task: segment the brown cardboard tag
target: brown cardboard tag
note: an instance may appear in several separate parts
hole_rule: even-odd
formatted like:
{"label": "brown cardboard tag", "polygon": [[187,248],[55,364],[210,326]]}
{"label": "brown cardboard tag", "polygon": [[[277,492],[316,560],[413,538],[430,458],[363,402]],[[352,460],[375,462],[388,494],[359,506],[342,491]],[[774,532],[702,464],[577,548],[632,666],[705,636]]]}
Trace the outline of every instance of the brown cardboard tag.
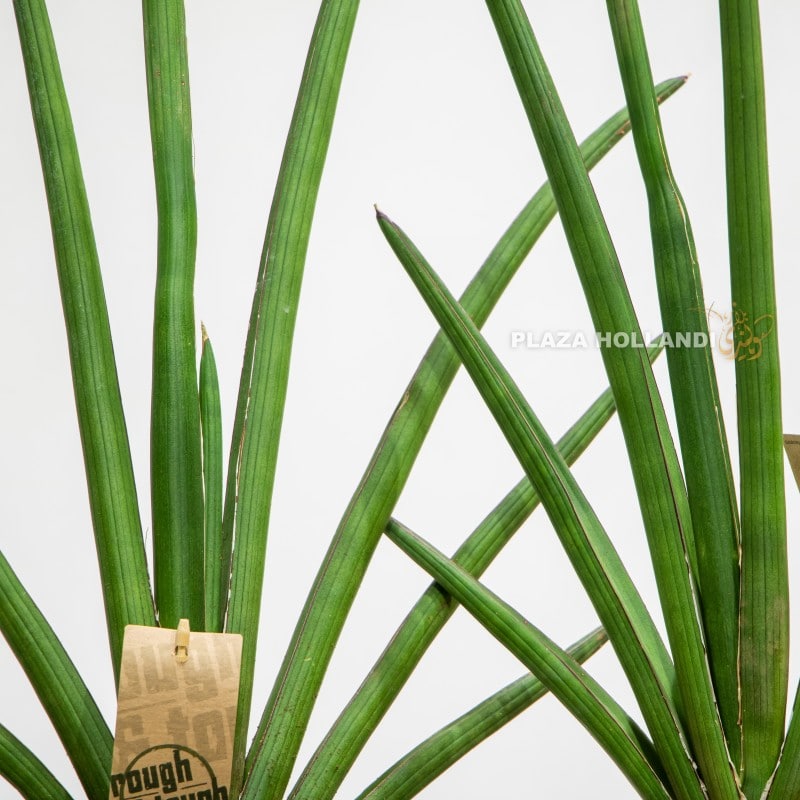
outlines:
{"label": "brown cardboard tag", "polygon": [[125,630],[120,677],[117,718],[109,800],[230,800],[229,796],[240,673],[242,640],[241,635],[189,632],[187,627],[176,630],[128,625]]}

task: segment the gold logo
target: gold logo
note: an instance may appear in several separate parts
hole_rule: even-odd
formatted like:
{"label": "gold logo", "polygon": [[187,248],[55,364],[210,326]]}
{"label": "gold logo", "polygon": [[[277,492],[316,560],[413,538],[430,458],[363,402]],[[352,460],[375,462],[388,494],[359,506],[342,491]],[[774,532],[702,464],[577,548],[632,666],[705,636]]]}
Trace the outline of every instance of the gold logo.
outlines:
{"label": "gold logo", "polygon": [[775,330],[775,317],[770,314],[763,314],[751,320],[750,314],[733,303],[732,313],[722,313],[714,309],[713,305],[706,310],[710,330],[716,333],[716,343],[718,352],[725,358],[739,362],[758,360],[763,353],[763,343]]}

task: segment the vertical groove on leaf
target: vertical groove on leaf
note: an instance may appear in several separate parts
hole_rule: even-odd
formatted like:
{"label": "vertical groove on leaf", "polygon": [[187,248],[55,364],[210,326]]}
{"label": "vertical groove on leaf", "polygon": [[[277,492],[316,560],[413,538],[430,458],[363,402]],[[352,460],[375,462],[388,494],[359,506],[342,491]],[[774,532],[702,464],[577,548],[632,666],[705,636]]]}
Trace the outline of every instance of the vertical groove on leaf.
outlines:
{"label": "vertical groove on leaf", "polygon": [[200,402],[203,451],[203,463],[205,511],[205,630],[212,632],[222,632],[224,621],[224,606],[227,599],[228,575],[223,575],[222,567],[229,562],[222,552],[222,472],[223,468],[221,407],[218,374],[212,346],[204,327],[202,333],[202,352],[200,366]]}
{"label": "vertical groove on leaf", "polygon": [[90,693],[54,632],[24,588],[1,552],[0,555],[0,629],[27,676],[64,747],[90,800],[107,800],[113,740],[111,734]]}
{"label": "vertical groove on leaf", "polygon": [[[695,757],[709,792],[716,798],[738,800],[739,794],[716,705],[692,574],[695,549],[689,505],[677,455],[652,370],[640,348],[602,347],[602,356],[615,398],[635,481],[676,670],[677,686],[682,706],[693,711],[685,717]],[[565,113],[520,0],[486,0],[553,187],[566,235],[597,331],[612,335],[619,332],[641,341],[641,331],[614,246]],[[668,770],[671,762],[664,756]]]}
{"label": "vertical groove on leaf", "polygon": [[[235,538],[231,568],[231,583],[226,629],[244,636],[240,698],[235,749],[234,789],[241,779],[252,689],[270,507],[288,377],[293,332],[313,214],[332,128],[347,54],[358,9],[358,0],[323,0],[309,50],[270,213],[250,320],[231,447],[225,514],[224,549],[232,534],[235,515]],[[282,774],[271,775],[274,788],[284,781]],[[288,764],[295,757],[287,752]]]}
{"label": "vertical groove on leaf", "polygon": [[768,168],[764,85],[758,0],[720,0],[725,109],[726,150],[731,288],[735,321],[736,384],[739,431],[742,564],[740,636],[744,785],[748,796],[758,797],[775,766],[783,739],[788,677],[788,581],[779,363]]}
{"label": "vertical groove on leaf", "polygon": [[160,624],[174,628],[181,618],[188,618],[193,629],[204,627],[204,593],[194,590],[203,571],[203,513],[202,470],[193,295],[196,246],[196,215],[187,47],[183,0],[143,0],[145,55],[158,219],[158,256],[153,335],[153,373],[151,431],[151,489],[155,590]]}
{"label": "vertical groove on leaf", "polygon": [[[667,355],[697,552],[699,591],[712,675],[725,733],[735,763],[739,763],[740,745],[738,673],[738,625],[739,547],[738,508],[710,345],[668,348]],[[608,0],[607,4],[628,106],[631,112],[634,140],[647,192],[658,289],[664,331],[674,338],[688,333],[704,336],[708,343],[708,326],[696,250],[687,210],[674,177],[667,153],[658,108],[654,101],[650,63],[637,0]]]}
{"label": "vertical groove on leaf", "polygon": [[47,11],[43,0],[15,0],[14,4],[50,214],[57,269],[66,326],[75,397],[114,669],[117,678],[124,630],[126,624],[152,625],[155,621],[134,478],[101,275],[75,137]]}
{"label": "vertical groove on leaf", "polygon": [[[444,396],[458,369],[459,360],[444,334],[439,334],[430,346],[390,420],[356,492],[348,506],[309,595],[248,758],[251,776],[245,796],[255,798],[268,779],[273,750],[265,747],[267,728],[280,725],[293,728],[293,748],[298,748],[332,652],[368,564]],[[555,203],[549,186],[536,193],[498,243],[464,293],[462,302],[478,326],[482,325],[539,236],[555,215]],[[628,114],[622,110],[595,132],[584,145],[583,158],[593,167],[629,130]],[[660,100],[668,99],[685,81],[680,78],[664,82],[658,87]],[[287,750],[283,746],[273,757],[285,757]],[[227,503],[232,492],[229,473]]]}
{"label": "vertical groove on leaf", "polygon": [[[356,800],[403,800],[417,795],[461,758],[530,707],[548,692],[543,683],[533,675],[527,674],[494,694],[474,708],[434,734],[400,759],[363,792]],[[601,628],[580,640],[566,651],[576,662],[582,664],[598,651],[608,638]]]}
{"label": "vertical groove on leaf", "polygon": [[71,796],[34,754],[4,726],[0,724],[0,775],[8,781],[20,794],[26,800],[72,800]]}

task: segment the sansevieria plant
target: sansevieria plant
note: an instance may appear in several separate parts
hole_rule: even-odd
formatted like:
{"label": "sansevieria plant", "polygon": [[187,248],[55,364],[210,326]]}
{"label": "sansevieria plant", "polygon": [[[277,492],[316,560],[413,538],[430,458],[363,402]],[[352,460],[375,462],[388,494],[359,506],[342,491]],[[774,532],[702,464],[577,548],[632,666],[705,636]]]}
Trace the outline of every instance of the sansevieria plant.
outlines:
{"label": "sansevieria plant", "polygon": [[[468,8],[445,2],[447,35],[423,36],[430,17],[445,14],[436,2],[380,10],[356,0],[321,0],[290,122],[275,122],[274,185],[250,309],[214,359],[214,306],[246,271],[235,248],[208,249],[203,231],[223,209],[252,226],[238,191],[270,172],[230,175],[231,151],[248,147],[247,111],[262,104],[260,80],[227,56],[194,61],[187,48],[187,16],[212,14],[220,44],[253,42],[243,3],[210,8],[174,0],[143,0],[140,10],[93,3],[71,7],[77,40],[118,19],[141,64],[139,98],[106,93],[148,121],[153,176],[138,171],[107,183],[81,166],[78,144],[102,128],[103,108],[71,114],[69,74],[59,60],[62,40],[43,0],[14,0],[3,42],[18,37],[44,182],[108,639],[85,656],[102,623],[72,601],[78,581],[56,549],[83,536],[75,525],[47,531],[36,522],[59,488],[39,487],[35,506],[4,527],[0,557],[0,628],[72,764],[77,781],[59,780],[19,732],[5,702],[0,721],[0,795],[41,800],[122,796],[112,777],[111,678],[118,686],[126,625],[242,635],[243,648],[229,796],[247,800],[402,800],[413,797],[641,797],[653,800],[800,800],[800,695],[789,679],[789,561],[786,509],[796,495],[783,448],[800,465],[782,410],[762,33],[758,0],[719,0],[718,41],[705,43],[719,58],[717,155],[726,180],[714,217],[727,224],[729,284],[704,293],[691,216],[670,161],[660,108],[687,79],[655,80],[643,17],[657,4],[625,0],[554,5],[492,0]],[[527,193],[476,271],[442,279],[420,246],[442,230],[460,260],[475,245],[472,221],[433,201],[436,219],[417,245],[391,213],[423,231],[430,192],[416,176],[397,195],[409,209],[375,207],[376,227],[325,228],[340,257],[315,249],[315,233],[342,200],[322,177],[329,149],[337,147],[342,186],[360,174],[360,153],[335,117],[354,97],[340,92],[369,68],[378,96],[360,119],[425,138],[435,113],[407,126],[413,89],[381,78],[381,57],[368,44],[392,36],[409,61],[424,59],[417,31],[459,92],[448,49],[479,17],[492,42],[498,92],[517,90],[518,114],[507,127],[535,147],[547,181],[534,192],[535,165],[516,166]],[[422,707],[412,739],[393,738],[390,711],[438,636],[459,608],[477,622],[478,644],[463,647],[431,696],[481,670],[490,633],[505,660],[491,694],[432,734]],[[587,732],[583,750],[573,740],[580,727],[557,727],[546,742],[523,741],[524,779],[498,768],[485,783],[435,781],[456,762],[546,696],[527,716],[568,712]],[[529,286],[531,314],[570,282],[583,317],[481,330],[511,281],[556,216],[567,247]],[[598,25],[590,39],[615,65],[623,105],[579,144],[552,75],[592,82],[594,53],[575,45],[568,26]],[[458,468],[431,469],[417,485],[411,471],[461,365],[482,400],[482,423],[461,416],[450,440],[432,442],[467,462],[479,488],[468,488]],[[630,133],[639,173],[622,223],[601,208],[602,187],[616,175],[604,164],[596,188],[588,174]],[[540,505],[537,534],[511,594],[483,575]],[[118,214],[132,239],[150,241],[146,262],[109,264],[101,222]],[[311,542],[328,489],[354,483],[319,553]],[[532,600],[552,558],[572,575],[545,609]],[[485,506],[450,558],[430,521],[459,522]],[[297,86],[301,60],[270,61],[269,92]],[[306,353],[320,347],[307,383],[290,383],[290,358],[300,339]],[[363,673],[332,693],[325,675],[338,672],[338,641]],[[545,621],[568,615],[571,604],[583,604],[587,623],[571,640]],[[316,2],[257,9],[278,30],[298,8],[310,25]],[[572,466],[613,418],[598,444],[616,449],[617,461]],[[440,327],[418,366],[386,349],[391,341],[417,346]],[[129,206],[129,179],[154,192],[152,219]],[[647,254],[629,265],[620,238],[650,229]],[[541,790],[545,744],[564,754],[552,789]],[[557,407],[584,409],[557,441],[547,417]],[[561,40],[541,39],[559,66],[551,72],[538,38],[556,15],[566,18]],[[225,149],[204,148],[201,125],[193,132],[194,115],[221,127]],[[105,142],[121,165],[142,155],[122,134]],[[576,789],[603,750],[621,775],[618,784],[602,772]],[[311,343],[300,290],[307,265],[316,325]],[[351,273],[355,244],[371,235],[373,264]],[[120,353],[150,356],[150,376],[131,377]],[[100,652],[111,654],[105,689],[85,673]],[[374,733],[392,754],[380,773],[368,759]],[[553,352],[573,374],[566,385],[544,376]],[[309,447],[291,488],[280,477],[302,443]],[[367,403],[377,382],[396,392],[394,409]],[[115,305],[148,325],[130,336],[115,321]],[[706,7],[657,5],[663,17],[712,13]],[[36,394],[6,368],[3,394]],[[55,601],[83,638],[41,613]],[[402,495],[408,486],[437,513],[418,514]],[[383,353],[346,340],[347,329],[378,341]],[[605,515],[611,504],[628,509],[623,531]],[[491,418],[500,456],[481,452]],[[374,449],[365,442],[386,411],[391,415]],[[36,556],[33,568],[16,566],[19,542]],[[487,197],[484,208],[512,209],[515,197]],[[778,3],[764,10],[800,23],[796,10]],[[43,424],[34,412],[11,424],[28,432]],[[388,291],[373,279],[385,261],[394,281]],[[155,304],[130,311],[145,283]],[[466,87],[474,108],[495,89]],[[374,195],[358,199],[360,220],[371,218]],[[114,74],[110,65],[90,55],[92,75]],[[461,166],[469,189],[482,155]],[[225,105],[235,87],[246,86],[247,103]],[[49,576],[47,588],[25,589],[39,569]],[[225,192],[204,196],[214,168]],[[375,612],[353,637],[345,622]],[[486,504],[508,473],[517,482]],[[114,197],[94,198],[94,185],[113,186]],[[23,226],[9,203],[5,225]],[[591,481],[606,472],[606,497]],[[149,393],[149,434],[140,423]],[[583,664],[603,647],[599,668]],[[29,316],[45,325],[37,299]],[[590,389],[602,363],[605,385]],[[385,20],[411,15],[396,31]],[[174,796],[205,800],[189,787]],[[70,4],[51,2],[54,19]],[[303,434],[282,442],[283,427]],[[366,319],[386,322],[376,334]]]}

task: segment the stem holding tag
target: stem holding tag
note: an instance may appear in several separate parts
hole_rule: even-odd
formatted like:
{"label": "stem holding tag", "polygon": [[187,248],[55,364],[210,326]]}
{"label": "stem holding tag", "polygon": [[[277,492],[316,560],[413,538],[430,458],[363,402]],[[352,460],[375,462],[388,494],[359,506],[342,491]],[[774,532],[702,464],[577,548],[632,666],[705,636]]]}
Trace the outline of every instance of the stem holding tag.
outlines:
{"label": "stem holding tag", "polygon": [[190,625],[188,619],[180,619],[175,636],[175,644],[174,653],[177,661],[181,664],[185,663],[188,659],[189,655]]}

